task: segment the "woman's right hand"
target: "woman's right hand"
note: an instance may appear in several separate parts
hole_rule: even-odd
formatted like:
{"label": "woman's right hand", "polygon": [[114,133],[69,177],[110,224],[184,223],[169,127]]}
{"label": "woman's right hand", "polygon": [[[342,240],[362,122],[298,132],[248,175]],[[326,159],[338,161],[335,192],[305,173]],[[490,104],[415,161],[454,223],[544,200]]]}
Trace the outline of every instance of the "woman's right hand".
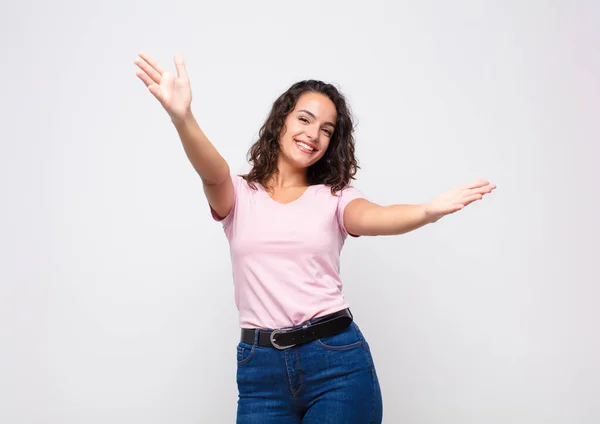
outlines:
{"label": "woman's right hand", "polygon": [[183,121],[191,112],[191,105],[192,95],[190,81],[184,64],[183,57],[179,54],[175,55],[174,59],[177,72],[176,76],[164,69],[159,63],[144,52],[139,52],[137,57],[134,62],[140,69],[136,71],[136,75],[142,80],[149,90],[161,104],[170,116],[172,121]]}

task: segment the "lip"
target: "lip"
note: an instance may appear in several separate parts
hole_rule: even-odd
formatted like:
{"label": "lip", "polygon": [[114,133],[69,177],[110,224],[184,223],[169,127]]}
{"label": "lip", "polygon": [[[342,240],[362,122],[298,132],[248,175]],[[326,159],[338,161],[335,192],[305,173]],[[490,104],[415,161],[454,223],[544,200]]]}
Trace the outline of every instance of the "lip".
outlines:
{"label": "lip", "polygon": [[316,146],[312,143],[303,140],[295,139],[293,140],[296,142],[301,142],[309,146],[313,149],[313,153],[317,151],[318,150]]}

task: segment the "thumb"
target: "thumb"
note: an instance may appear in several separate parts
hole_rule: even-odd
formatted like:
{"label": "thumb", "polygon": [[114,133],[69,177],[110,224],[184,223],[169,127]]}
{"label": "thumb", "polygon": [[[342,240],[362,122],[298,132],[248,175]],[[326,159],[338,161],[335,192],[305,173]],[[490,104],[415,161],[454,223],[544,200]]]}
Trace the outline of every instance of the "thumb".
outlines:
{"label": "thumb", "polygon": [[185,65],[183,57],[183,55],[179,53],[176,53],[174,57],[175,66],[177,71],[177,76],[180,78],[184,77],[185,78],[189,77],[188,76]]}

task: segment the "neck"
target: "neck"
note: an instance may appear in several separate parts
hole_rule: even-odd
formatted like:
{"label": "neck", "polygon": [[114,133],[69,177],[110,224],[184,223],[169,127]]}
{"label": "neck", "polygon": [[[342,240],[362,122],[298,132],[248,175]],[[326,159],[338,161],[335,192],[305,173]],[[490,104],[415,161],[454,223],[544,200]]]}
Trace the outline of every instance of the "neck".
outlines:
{"label": "neck", "polygon": [[270,179],[267,186],[274,188],[282,188],[304,186],[308,186],[307,173],[307,169],[300,169],[292,167],[279,157],[277,171]]}

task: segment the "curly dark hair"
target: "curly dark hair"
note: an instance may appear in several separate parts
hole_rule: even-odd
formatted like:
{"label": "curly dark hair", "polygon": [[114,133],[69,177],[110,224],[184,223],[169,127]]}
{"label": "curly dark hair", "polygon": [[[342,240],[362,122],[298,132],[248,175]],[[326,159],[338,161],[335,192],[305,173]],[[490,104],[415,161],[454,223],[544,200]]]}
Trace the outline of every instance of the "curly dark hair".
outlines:
{"label": "curly dark hair", "polygon": [[330,186],[332,194],[346,187],[354,177],[359,167],[355,156],[354,121],[349,107],[345,98],[335,86],[316,80],[304,80],[294,84],[275,101],[268,117],[259,132],[259,138],[248,151],[247,158],[252,167],[249,173],[241,176],[256,190],[255,181],[265,186],[268,181],[277,171],[277,162],[279,151],[279,136],[284,126],[285,119],[294,108],[300,96],[306,92],[313,92],[320,93],[328,97],[335,104],[337,115],[336,127],[325,154],[317,162],[309,167],[307,171],[307,177],[309,185],[323,184]]}

